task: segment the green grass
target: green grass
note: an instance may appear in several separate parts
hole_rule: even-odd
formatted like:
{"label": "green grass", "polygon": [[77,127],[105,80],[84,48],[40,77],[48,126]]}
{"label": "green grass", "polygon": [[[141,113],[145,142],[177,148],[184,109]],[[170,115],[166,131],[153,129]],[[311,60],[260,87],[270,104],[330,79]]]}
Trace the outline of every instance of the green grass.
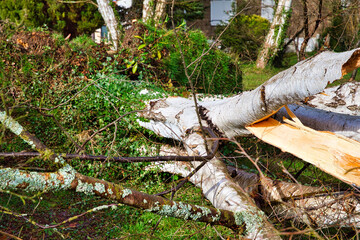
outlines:
{"label": "green grass", "polygon": [[265,69],[259,69],[257,68],[255,63],[252,63],[248,64],[243,64],[241,65],[241,69],[243,73],[243,90],[246,91],[254,89],[271,78],[271,77],[285,69],[281,68],[276,68],[267,66]]}
{"label": "green grass", "polygon": [[273,76],[297,63],[297,58],[296,54],[292,53],[288,53],[290,54],[285,54],[285,56],[282,62],[283,67],[278,68],[276,67],[271,66],[270,64],[263,69],[261,69],[257,68],[255,62],[241,64],[240,68],[241,68],[243,75],[243,90],[245,91],[252,90],[254,89],[268,80]]}

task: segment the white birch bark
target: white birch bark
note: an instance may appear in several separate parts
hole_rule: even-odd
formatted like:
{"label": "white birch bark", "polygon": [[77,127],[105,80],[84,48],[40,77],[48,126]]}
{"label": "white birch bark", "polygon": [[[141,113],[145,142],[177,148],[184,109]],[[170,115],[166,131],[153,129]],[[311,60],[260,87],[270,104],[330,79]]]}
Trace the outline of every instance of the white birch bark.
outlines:
{"label": "white birch bark", "polygon": [[[290,68],[274,76],[265,83],[254,90],[248,92],[244,92],[236,96],[213,102],[201,102],[200,104],[208,110],[205,116],[213,122],[225,136],[230,137],[245,135],[248,133],[244,127],[275,112],[284,105],[298,102],[306,98],[323,91],[329,82],[331,83],[338,79],[342,78],[345,72],[350,72],[355,67],[360,64],[360,48],[346,52],[340,53],[324,52],[312,58],[302,61]],[[176,105],[172,102],[171,105]]]}
{"label": "white birch bark", "polygon": [[113,46],[113,50],[117,51],[119,42],[118,23],[115,16],[115,15],[111,6],[110,5],[109,0],[97,0],[98,7],[99,11],[103,18],[105,22],[106,26],[108,30],[109,31]]}
{"label": "white birch bark", "polygon": [[[250,124],[274,113],[284,105],[297,102],[324,90],[327,84],[333,82],[360,65],[360,48],[351,51],[340,53],[324,52],[314,57],[301,62],[290,68],[278,74],[253,91],[245,92],[233,97],[227,98],[222,100],[199,102],[201,109],[202,124],[217,130],[226,137],[231,138],[248,134],[245,127]],[[172,97],[165,99],[151,100],[146,111],[140,114],[151,121],[138,123],[162,136],[182,140],[190,154],[205,155],[204,144],[200,135],[195,133],[189,134],[195,129],[199,128],[198,117],[192,100],[176,97]],[[239,211],[256,216],[260,223],[268,222],[262,219],[262,211],[252,208],[253,204],[236,185],[228,175],[225,167],[222,162],[214,158],[190,179],[193,183],[201,188],[207,198],[217,207],[233,211]],[[270,224],[263,228],[258,225],[248,232],[248,237],[269,238],[274,239],[275,236],[270,236],[273,229]],[[190,170],[184,171],[184,166],[189,165],[181,163],[175,165],[165,164],[163,169],[174,167],[173,173],[187,174]],[[332,224],[323,217],[323,225]],[[292,215],[292,211],[288,209],[288,214]],[[192,168],[198,164],[194,162]]]}
{"label": "white birch bark", "polygon": [[289,11],[291,7],[292,0],[279,0],[278,3],[275,14],[268,33],[265,40],[263,47],[258,56],[256,64],[257,68],[264,68],[267,64],[270,58],[276,54],[278,50],[281,39],[284,35],[286,21],[288,21],[288,17]]}
{"label": "white birch bark", "polygon": [[360,82],[347,82],[347,83],[337,86],[325,89],[322,94],[318,94],[310,98],[307,102],[308,105],[313,107],[322,109],[328,111],[339,113],[347,114],[349,115],[360,116]]}
{"label": "white birch bark", "polygon": [[[258,194],[259,185],[261,185],[261,192],[262,200],[268,203],[271,207],[267,211],[272,214],[275,214],[278,218],[292,220],[298,223],[305,223],[312,227],[323,228],[327,228],[332,226],[341,227],[360,227],[360,204],[356,194],[349,192],[336,192],[332,193],[322,187],[313,187],[281,181],[274,181],[269,178],[261,179],[257,174],[251,173],[229,167],[229,172],[236,171],[235,182],[250,195],[254,196]],[[170,164],[170,163],[156,165],[160,171],[172,173],[186,177],[193,169],[189,163],[178,162]],[[194,177],[189,180],[199,187],[199,179]]]}
{"label": "white birch bark", "polygon": [[154,0],[144,0],[143,3],[142,16],[143,22],[146,22],[150,20],[153,16],[153,8]]}

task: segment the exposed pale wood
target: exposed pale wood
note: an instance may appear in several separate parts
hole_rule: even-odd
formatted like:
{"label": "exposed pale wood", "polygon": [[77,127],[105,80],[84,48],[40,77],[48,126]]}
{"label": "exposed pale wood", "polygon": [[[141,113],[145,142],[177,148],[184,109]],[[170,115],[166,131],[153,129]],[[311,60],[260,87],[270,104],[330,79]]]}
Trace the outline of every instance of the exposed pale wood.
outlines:
{"label": "exposed pale wood", "polygon": [[270,118],[266,120],[247,127],[246,128],[259,138],[264,141],[296,156],[316,166],[322,170],[349,184],[354,184],[360,187],[360,143],[356,141],[340,136],[330,132],[320,132],[296,123],[294,122],[288,121],[284,124]]}

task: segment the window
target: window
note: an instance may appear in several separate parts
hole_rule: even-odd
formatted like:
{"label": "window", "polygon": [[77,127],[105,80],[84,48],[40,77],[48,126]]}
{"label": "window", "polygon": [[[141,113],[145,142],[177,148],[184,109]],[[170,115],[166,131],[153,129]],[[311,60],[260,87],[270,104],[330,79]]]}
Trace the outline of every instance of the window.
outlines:
{"label": "window", "polygon": [[213,26],[219,25],[219,24],[223,22],[227,23],[230,18],[231,18],[232,10],[232,6],[235,1],[233,0],[211,0],[210,3],[210,25]]}

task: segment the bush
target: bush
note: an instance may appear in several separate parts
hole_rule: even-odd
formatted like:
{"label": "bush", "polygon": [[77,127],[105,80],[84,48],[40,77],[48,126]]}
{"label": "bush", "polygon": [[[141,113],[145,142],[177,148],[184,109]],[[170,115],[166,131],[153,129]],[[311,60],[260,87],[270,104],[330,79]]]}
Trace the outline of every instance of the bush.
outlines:
{"label": "bush", "polygon": [[10,0],[2,0],[0,6],[0,20],[9,20],[16,23],[16,25],[30,27],[34,28],[41,27],[45,25],[52,29],[62,33],[65,37],[70,33],[72,38],[84,34],[89,34],[99,27],[103,24],[103,20],[96,6],[85,2],[79,2],[75,4],[69,4],[64,2],[51,0],[16,0],[18,1]]}
{"label": "bush", "polygon": [[[261,49],[264,40],[269,28],[270,24],[268,20],[257,15],[246,15],[240,14],[233,20],[228,28],[221,37],[221,43],[225,48],[230,48],[232,52],[236,53],[242,60],[251,61],[256,60],[258,53],[259,49]],[[222,25],[216,28],[216,33],[218,34],[223,31],[226,25]]]}
{"label": "bush", "polygon": [[[191,65],[188,69],[188,73],[193,75],[192,80],[195,87],[202,92],[219,94],[222,93],[229,93],[241,91],[242,87],[242,79],[241,72],[237,64],[228,54],[216,49],[211,49],[208,54],[204,55],[200,61]],[[195,30],[197,31],[180,31],[178,36],[181,43],[185,62],[186,67],[209,49],[208,41],[201,31]],[[163,61],[169,70],[171,79],[175,82],[182,86],[190,86],[183,67],[181,54],[178,47],[175,44],[170,47],[170,55]],[[171,41],[177,43],[174,34]]]}
{"label": "bush", "polygon": [[[186,65],[187,66],[207,51],[210,47],[208,40],[202,32],[197,30],[187,30],[181,26],[177,28],[176,35],[173,30],[167,30],[155,28],[149,25],[140,24],[136,27],[140,29],[135,37],[137,41],[124,41],[124,45],[128,42],[134,45],[129,48],[136,50],[130,53],[130,66],[136,66],[137,71],[140,65],[140,71],[144,71],[147,73],[155,71],[148,67],[150,64],[152,68],[156,67],[159,74],[152,78],[155,81],[159,81],[163,84],[189,88],[190,85],[185,73],[180,50],[177,39],[179,40]],[[200,92],[219,94],[222,93],[229,93],[241,91],[242,87],[242,76],[238,65],[231,56],[217,49],[211,49],[208,53],[204,55],[200,61],[191,65],[188,69],[189,75],[192,75],[192,81],[195,88]],[[160,79],[157,77],[161,75]]]}

